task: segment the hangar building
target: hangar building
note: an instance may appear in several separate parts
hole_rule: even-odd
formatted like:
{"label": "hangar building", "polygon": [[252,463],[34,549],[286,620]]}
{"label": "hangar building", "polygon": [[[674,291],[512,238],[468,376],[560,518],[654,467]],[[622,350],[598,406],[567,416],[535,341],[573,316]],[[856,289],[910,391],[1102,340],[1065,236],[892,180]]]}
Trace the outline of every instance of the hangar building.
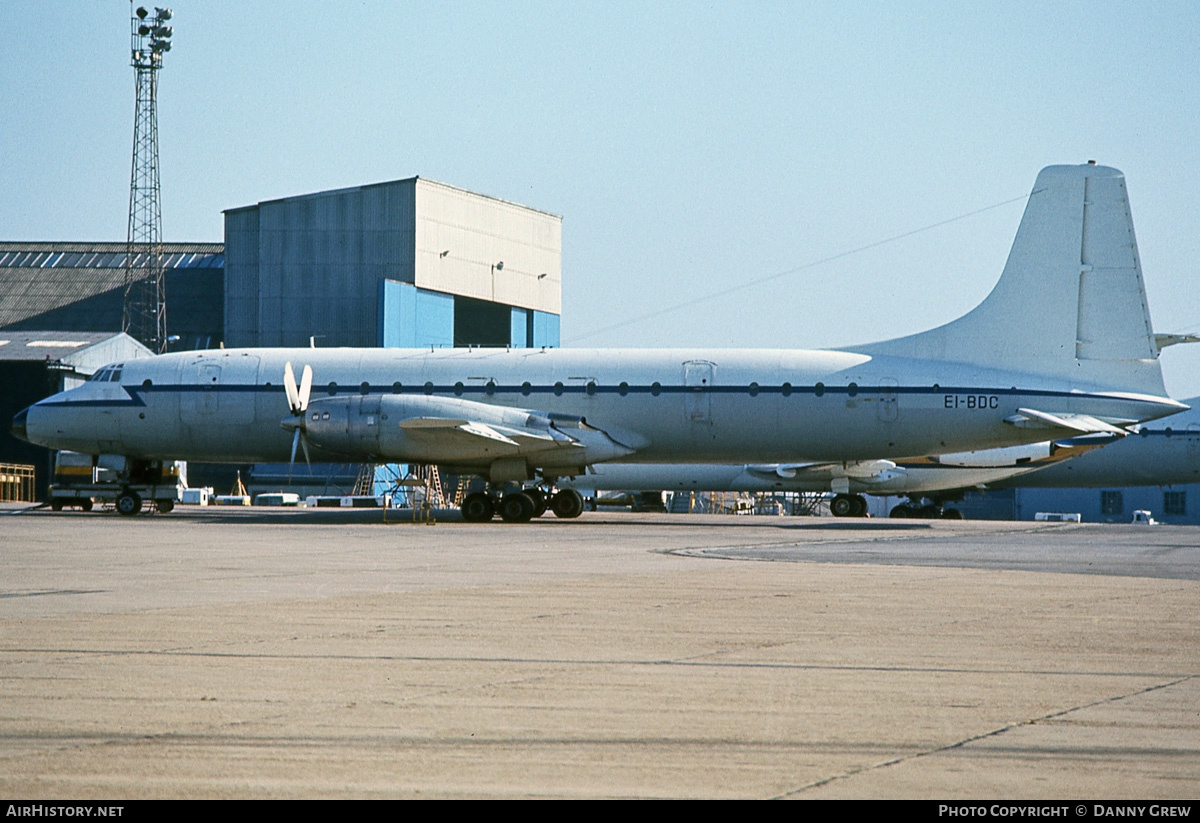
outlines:
{"label": "hangar building", "polygon": [[[409,347],[467,345],[532,347],[558,346],[561,305],[561,217],[418,177],[273,200],[225,211],[226,243],[164,243],[168,323],[172,351],[239,346],[361,346]],[[126,243],[4,242],[0,244],[0,339],[11,340],[0,368],[9,378],[7,421],[17,410],[57,390],[66,371],[84,378],[102,364],[135,355],[108,351],[100,341],[119,335],[125,347],[134,342],[121,334]],[[40,489],[46,486],[40,467],[48,463],[46,451],[17,442],[5,428],[0,436],[0,460],[38,465]],[[90,333],[83,357],[67,356],[75,333]],[[57,341],[62,345],[40,348],[35,358],[27,341]]]}
{"label": "hangar building", "polygon": [[468,345],[530,347],[558,346],[561,305],[561,217],[419,177],[290,197],[226,211],[225,346],[309,346],[357,346],[410,347]]}

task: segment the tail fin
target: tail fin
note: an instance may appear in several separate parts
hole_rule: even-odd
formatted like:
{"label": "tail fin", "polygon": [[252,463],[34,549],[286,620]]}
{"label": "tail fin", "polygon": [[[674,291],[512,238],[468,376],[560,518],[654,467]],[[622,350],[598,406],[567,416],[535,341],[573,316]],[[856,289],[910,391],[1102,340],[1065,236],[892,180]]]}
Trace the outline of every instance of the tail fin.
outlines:
{"label": "tail fin", "polygon": [[1089,164],[1080,166],[1049,166],[1040,172],[1028,202],[1004,271],[995,288],[979,306],[956,321],[923,333],[851,349],[862,353],[944,360],[1064,379],[1073,383],[1108,386],[1125,391],[1166,396],[1146,299],[1123,172],[1111,168]]}

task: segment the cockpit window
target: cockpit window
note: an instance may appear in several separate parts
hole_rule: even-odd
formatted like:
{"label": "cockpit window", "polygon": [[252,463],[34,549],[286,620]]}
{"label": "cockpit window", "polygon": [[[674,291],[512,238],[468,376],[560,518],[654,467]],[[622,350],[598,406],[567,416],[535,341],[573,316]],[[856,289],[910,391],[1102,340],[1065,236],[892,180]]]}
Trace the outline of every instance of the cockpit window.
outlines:
{"label": "cockpit window", "polygon": [[106,366],[92,376],[88,382],[110,382],[119,381],[123,367],[123,363]]}

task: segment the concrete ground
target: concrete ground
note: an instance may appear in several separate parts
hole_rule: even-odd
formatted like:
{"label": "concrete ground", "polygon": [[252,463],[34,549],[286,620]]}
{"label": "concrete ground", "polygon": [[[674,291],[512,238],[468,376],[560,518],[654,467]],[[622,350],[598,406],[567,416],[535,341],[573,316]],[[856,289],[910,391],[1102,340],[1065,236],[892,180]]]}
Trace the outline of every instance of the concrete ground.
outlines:
{"label": "concrete ground", "polygon": [[167,516],[26,512],[10,506],[0,510],[0,792],[9,798],[286,797],[592,797],[1168,799],[1200,797],[1200,528],[606,514],[512,525],[382,523],[382,512],[180,509]]}

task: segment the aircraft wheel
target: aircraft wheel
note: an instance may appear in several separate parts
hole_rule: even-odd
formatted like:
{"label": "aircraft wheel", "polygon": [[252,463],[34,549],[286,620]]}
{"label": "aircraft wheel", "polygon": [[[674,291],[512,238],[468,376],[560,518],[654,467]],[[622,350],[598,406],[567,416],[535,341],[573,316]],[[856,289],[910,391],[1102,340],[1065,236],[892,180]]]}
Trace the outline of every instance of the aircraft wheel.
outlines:
{"label": "aircraft wheel", "polygon": [[868,506],[867,500],[861,495],[854,495],[851,499],[853,504],[851,516],[858,517],[863,517],[867,516]]}
{"label": "aircraft wheel", "polygon": [[83,512],[88,512],[92,511],[93,507],[93,502],[91,498],[81,498],[79,505]]}
{"label": "aircraft wheel", "polygon": [[158,512],[164,514],[171,512],[175,505],[174,501],[167,499],[156,501],[155,505]]}
{"label": "aircraft wheel", "polygon": [[891,510],[890,515],[891,518],[912,518],[914,515],[914,511],[912,507],[907,504],[899,504]]}
{"label": "aircraft wheel", "polygon": [[541,517],[546,511],[548,507],[548,502],[546,494],[540,489],[536,487],[530,487],[522,491],[534,501],[534,511],[532,517],[535,518]]}
{"label": "aircraft wheel", "polygon": [[527,494],[523,492],[518,492],[505,495],[501,501],[500,508],[500,516],[505,522],[516,523],[528,522],[532,519],[535,509],[534,500]]}
{"label": "aircraft wheel", "polygon": [[478,523],[490,521],[495,513],[492,500],[486,493],[476,492],[466,496],[461,506],[461,513],[466,522]]}
{"label": "aircraft wheel", "polygon": [[954,509],[944,509],[941,515],[942,519],[955,520],[962,520],[963,518],[961,511]]}
{"label": "aircraft wheel", "polygon": [[830,511],[836,517],[844,517],[853,516],[855,509],[855,505],[854,498],[848,495],[838,494],[830,504]]}
{"label": "aircraft wheel", "polygon": [[137,493],[131,491],[127,491],[120,494],[116,500],[116,508],[119,514],[129,516],[138,514],[142,509],[143,502],[141,498]]}
{"label": "aircraft wheel", "polygon": [[50,507],[53,511],[58,512],[62,511],[64,505],[60,499],[56,498],[50,502]]}
{"label": "aircraft wheel", "polygon": [[584,501],[582,495],[574,489],[565,489],[556,493],[551,500],[550,508],[558,518],[568,519],[579,517],[584,508]]}
{"label": "aircraft wheel", "polygon": [[918,511],[918,516],[923,518],[934,519],[939,519],[942,515],[940,507],[932,505],[922,506]]}

